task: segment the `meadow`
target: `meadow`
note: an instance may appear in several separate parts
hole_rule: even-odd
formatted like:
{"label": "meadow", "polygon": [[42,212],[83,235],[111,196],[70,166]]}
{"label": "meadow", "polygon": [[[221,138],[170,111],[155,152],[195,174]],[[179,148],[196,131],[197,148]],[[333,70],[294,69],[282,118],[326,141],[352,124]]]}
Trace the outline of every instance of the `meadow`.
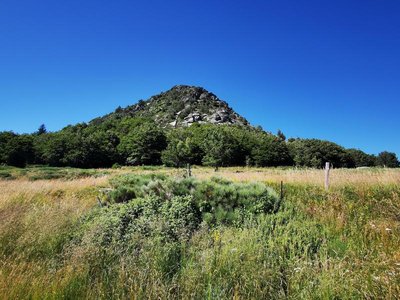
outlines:
{"label": "meadow", "polygon": [[[361,169],[334,169],[331,173],[331,188],[325,192],[323,170],[284,168],[222,168],[216,173],[212,168],[194,167],[190,179],[184,169],[156,167],[127,167],[111,169],[89,169],[30,167],[25,169],[0,167],[0,299],[358,299],[400,299],[400,170],[379,168]],[[283,195],[280,190],[281,180],[284,184]]]}

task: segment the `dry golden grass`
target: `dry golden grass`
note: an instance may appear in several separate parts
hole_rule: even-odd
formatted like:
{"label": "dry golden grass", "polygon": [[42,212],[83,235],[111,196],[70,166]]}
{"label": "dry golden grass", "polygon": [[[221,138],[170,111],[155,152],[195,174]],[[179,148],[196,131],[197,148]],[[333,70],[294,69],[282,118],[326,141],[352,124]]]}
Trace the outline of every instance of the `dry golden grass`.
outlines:
{"label": "dry golden grass", "polygon": [[44,180],[30,181],[26,179],[8,180],[0,180],[0,208],[5,205],[13,201],[18,201],[21,205],[23,202],[30,203],[37,193],[49,195],[58,191],[69,192],[79,191],[85,188],[107,185],[108,180],[108,176],[98,177],[99,178],[89,177],[67,181],[58,179],[50,180]]}
{"label": "dry golden grass", "polygon": [[[278,183],[282,181],[285,183],[311,184],[323,186],[325,177],[323,169],[302,169],[290,168],[286,169],[278,168],[258,168],[236,167],[221,168],[215,173],[214,168],[193,166],[192,169],[192,175],[197,178],[202,179],[208,179],[215,176],[222,177],[234,181],[254,181]],[[346,185],[373,185],[378,184],[382,185],[389,184],[400,184],[400,169],[365,168],[367,169],[332,169],[330,172],[330,186],[335,187]],[[173,176],[181,176],[186,174],[186,169],[166,168],[161,167],[152,169],[144,169],[140,167],[126,167],[113,171],[114,176],[128,173],[144,174],[157,173],[161,173]]]}
{"label": "dry golden grass", "polygon": [[[212,167],[205,167],[193,166],[191,171],[193,176],[199,179],[209,179],[212,177],[220,177],[237,182],[249,182],[254,181],[272,183],[278,183],[282,182],[287,183],[308,184],[324,186],[325,174],[323,169],[304,169],[290,168],[286,169],[280,168],[261,168],[233,167],[221,168],[216,172]],[[332,169],[330,172],[330,187],[338,187],[346,185],[366,186],[375,185],[400,184],[400,169],[366,168],[368,169]],[[141,174],[161,173],[174,177],[180,177],[186,175],[187,172],[185,168],[175,169],[177,168],[154,167],[147,168],[137,167],[124,167],[120,169],[111,170],[109,177],[130,173]]]}
{"label": "dry golden grass", "polygon": [[[210,168],[194,168],[192,173],[196,177],[202,179],[206,179],[214,176],[218,176],[235,181],[250,181],[277,182],[308,184],[324,185],[324,170],[310,169],[296,169],[262,168],[222,168],[217,172]],[[330,180],[331,186],[351,185],[400,184],[400,169],[332,169],[330,175]]]}
{"label": "dry golden grass", "polygon": [[68,181],[60,179],[30,181],[24,178],[13,180],[0,180],[0,234],[3,252],[10,253],[8,258],[0,256],[0,298],[7,296],[10,299],[23,299],[25,293],[36,299],[41,299],[40,291],[45,288],[56,291],[64,285],[64,281],[73,276],[69,268],[63,268],[55,273],[48,273],[53,268],[48,265],[48,259],[58,251],[58,237],[69,232],[73,223],[90,209],[96,205],[95,195],[99,187],[107,185],[109,177],[105,176],[96,178],[90,177]]}

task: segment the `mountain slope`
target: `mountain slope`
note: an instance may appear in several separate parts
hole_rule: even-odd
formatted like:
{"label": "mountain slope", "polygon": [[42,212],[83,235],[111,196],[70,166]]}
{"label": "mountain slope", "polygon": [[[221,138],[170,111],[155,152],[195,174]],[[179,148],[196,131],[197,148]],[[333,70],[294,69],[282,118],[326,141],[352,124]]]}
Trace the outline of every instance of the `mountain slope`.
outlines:
{"label": "mountain slope", "polygon": [[91,122],[96,123],[109,119],[128,117],[140,117],[151,118],[159,125],[163,127],[185,127],[195,123],[232,124],[250,126],[249,122],[243,117],[238,114],[224,101],[220,99],[215,95],[200,87],[181,85],[177,85],[167,91],[154,96],[145,101],[141,100],[136,104],[123,108],[117,108],[116,111],[103,117],[95,119]]}

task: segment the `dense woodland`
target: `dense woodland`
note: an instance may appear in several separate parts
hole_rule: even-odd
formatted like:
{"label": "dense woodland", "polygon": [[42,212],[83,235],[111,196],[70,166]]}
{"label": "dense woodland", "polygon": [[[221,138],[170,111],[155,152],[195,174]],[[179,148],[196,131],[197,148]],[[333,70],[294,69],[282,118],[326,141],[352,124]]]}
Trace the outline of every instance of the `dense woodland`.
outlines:
{"label": "dense woodland", "polygon": [[150,119],[128,117],[119,119],[109,119],[99,122],[84,123],[67,127],[57,132],[47,132],[44,124],[33,134],[16,134],[12,132],[0,132],[0,164],[21,167],[33,164],[87,168],[96,168],[123,165],[161,165],[181,167],[188,163],[196,165],[221,166],[256,166],[260,167],[281,166],[292,166],[322,168],[325,162],[331,162],[335,168],[347,168],[379,166],[392,167],[400,167],[396,154],[385,151],[376,156],[367,154],[358,149],[347,149],[332,142],[315,139],[287,139],[281,131],[276,136],[259,128],[244,126],[201,124],[194,124],[190,127],[171,129],[162,129]]}

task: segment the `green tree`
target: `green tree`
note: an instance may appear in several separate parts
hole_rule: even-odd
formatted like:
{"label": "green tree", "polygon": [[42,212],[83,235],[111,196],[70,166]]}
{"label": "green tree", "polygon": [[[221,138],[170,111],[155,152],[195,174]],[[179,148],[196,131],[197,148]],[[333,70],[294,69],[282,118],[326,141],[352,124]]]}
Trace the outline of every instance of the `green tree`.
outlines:
{"label": "green tree", "polygon": [[203,163],[206,165],[213,166],[217,168],[223,166],[227,166],[231,165],[234,156],[238,148],[238,144],[229,130],[226,130],[225,126],[214,126],[209,128],[203,144],[203,150],[205,154],[203,158]]}
{"label": "green tree", "polygon": [[286,136],[284,134],[281,130],[278,130],[277,135],[277,136],[280,140],[285,141],[286,140]]}
{"label": "green tree", "polygon": [[8,159],[9,152],[8,143],[17,136],[16,134],[10,131],[2,131],[4,132],[0,132],[0,164],[6,164]]}
{"label": "green tree", "polygon": [[166,147],[166,138],[164,132],[154,124],[145,123],[145,124],[139,126],[133,131],[122,137],[119,145],[118,146],[118,150],[126,164],[133,165],[156,165],[161,163],[161,153]]}
{"label": "green tree", "polygon": [[188,163],[193,164],[197,164],[201,163],[202,151],[199,146],[195,141],[193,137],[194,135],[192,131],[188,128],[178,128],[169,132],[167,137],[168,145],[166,149],[162,153],[162,161],[165,165],[169,166],[180,167],[185,165]]}
{"label": "green tree", "polygon": [[351,158],[353,167],[371,167],[375,165],[376,163],[376,157],[373,155],[366,154],[366,153],[358,149],[346,149],[347,152]]}
{"label": "green tree", "polygon": [[380,153],[379,153],[377,157],[377,165],[380,166],[390,168],[396,168],[400,166],[400,164],[396,154],[392,152],[384,151]]}
{"label": "green tree", "polygon": [[41,135],[47,133],[47,130],[44,124],[41,124],[38,129],[34,134],[39,135]]}
{"label": "green tree", "polygon": [[72,166],[71,161],[66,159],[67,155],[71,148],[76,148],[75,136],[73,134],[62,131],[59,132],[46,134],[37,136],[34,141],[34,146],[36,154],[36,163],[49,165],[52,166]]}
{"label": "green tree", "polygon": [[0,158],[1,162],[11,166],[21,167],[25,167],[26,165],[34,162],[34,155],[33,140],[32,136],[26,134],[20,135],[15,134],[11,132],[4,132],[0,134]]}
{"label": "green tree", "polygon": [[264,167],[269,166],[283,166],[292,165],[293,161],[291,157],[288,149],[285,142],[281,138],[271,135],[265,134],[259,134],[256,144],[251,153],[252,158],[255,165]]}
{"label": "green tree", "polygon": [[294,161],[297,166],[303,166],[317,168],[322,168],[325,164],[326,161],[332,163],[335,168],[348,167],[353,167],[351,157],[346,151],[346,149],[332,142],[315,139],[291,139],[288,144],[289,150],[292,157]]}

